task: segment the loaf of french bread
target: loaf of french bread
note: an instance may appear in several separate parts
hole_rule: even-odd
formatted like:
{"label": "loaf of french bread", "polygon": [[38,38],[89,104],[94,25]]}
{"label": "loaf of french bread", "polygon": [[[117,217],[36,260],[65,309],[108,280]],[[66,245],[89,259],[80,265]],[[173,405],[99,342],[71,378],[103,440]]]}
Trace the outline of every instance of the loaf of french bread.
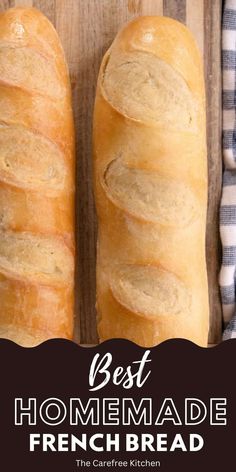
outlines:
{"label": "loaf of french bread", "polygon": [[186,338],[202,346],[207,346],[209,315],[207,278],[205,256],[205,232],[207,201],[207,165],[204,81],[202,63],[198,49],[190,31],[177,21],[163,17],[140,17],[127,25],[121,30],[103,59],[98,80],[94,117],[94,154],[95,196],[98,220],[97,281],[98,330],[101,341],[111,338],[126,338],[143,346],[151,346],[170,338]]}
{"label": "loaf of french bread", "polygon": [[68,72],[60,42],[55,30],[49,21],[38,10],[18,7],[0,14],[0,337],[8,338],[25,346],[32,346],[50,338],[60,337],[71,338],[73,330],[74,248],[74,130]]}

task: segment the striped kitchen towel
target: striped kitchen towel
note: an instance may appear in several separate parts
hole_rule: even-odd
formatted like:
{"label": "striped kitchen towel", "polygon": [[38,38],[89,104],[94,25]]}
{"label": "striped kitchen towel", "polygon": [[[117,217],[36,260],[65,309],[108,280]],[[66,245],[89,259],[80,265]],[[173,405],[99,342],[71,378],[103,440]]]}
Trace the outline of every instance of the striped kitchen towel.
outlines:
{"label": "striped kitchen towel", "polygon": [[223,339],[236,338],[236,0],[225,0],[224,5],[222,31],[222,56],[223,78],[223,158],[224,162],[223,185],[220,213],[220,231],[223,255],[220,276],[220,283],[223,314],[225,329],[223,335]]}

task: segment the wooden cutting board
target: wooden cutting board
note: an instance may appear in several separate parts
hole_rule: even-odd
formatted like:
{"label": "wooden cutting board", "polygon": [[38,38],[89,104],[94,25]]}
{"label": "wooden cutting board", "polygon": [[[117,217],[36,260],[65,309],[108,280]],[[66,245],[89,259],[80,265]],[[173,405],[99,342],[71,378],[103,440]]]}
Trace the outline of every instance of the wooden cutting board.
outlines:
{"label": "wooden cutting board", "polygon": [[139,15],[167,15],[186,23],[195,36],[204,57],[207,98],[208,153],[209,171],[209,197],[206,245],[209,283],[209,292],[211,315],[210,343],[218,343],[221,337],[222,318],[218,285],[218,276],[220,260],[220,251],[218,221],[218,211],[221,189],[221,78],[220,62],[221,16],[222,0],[24,0],[0,0],[0,11],[16,5],[33,6],[40,9],[54,24],[61,39],[69,66],[73,93],[74,116],[76,121],[77,151],[77,244],[78,252],[76,284],[76,322],[75,339],[84,344],[97,343],[95,308],[95,268],[96,246],[96,221],[92,187],[91,131],[93,106],[97,76],[102,56],[111,43],[119,28],[126,22]]}

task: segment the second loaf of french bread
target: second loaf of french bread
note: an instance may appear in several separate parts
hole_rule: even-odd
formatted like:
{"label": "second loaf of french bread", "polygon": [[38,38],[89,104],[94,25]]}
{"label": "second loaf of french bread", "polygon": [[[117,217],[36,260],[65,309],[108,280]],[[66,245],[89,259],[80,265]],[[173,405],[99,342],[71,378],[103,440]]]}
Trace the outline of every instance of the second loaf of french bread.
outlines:
{"label": "second loaf of french bread", "polygon": [[63,51],[57,34],[52,25],[44,15],[35,9],[16,7],[0,14],[0,337],[7,338],[25,346],[32,346],[48,339],[58,337],[71,338],[73,333],[74,296],[74,132],[69,77]]}
{"label": "second loaf of french bread", "polygon": [[177,337],[186,338],[202,346],[207,345],[208,325],[208,293],[205,254],[205,230],[207,199],[207,160],[205,126],[205,97],[202,64],[199,52],[192,35],[186,27],[174,20],[162,17],[140,17],[123,28],[104,57],[99,74],[94,116],[94,149],[95,195],[98,218],[97,291],[98,327],[100,340],[119,337],[131,340],[143,346],[151,346],[167,339]]}

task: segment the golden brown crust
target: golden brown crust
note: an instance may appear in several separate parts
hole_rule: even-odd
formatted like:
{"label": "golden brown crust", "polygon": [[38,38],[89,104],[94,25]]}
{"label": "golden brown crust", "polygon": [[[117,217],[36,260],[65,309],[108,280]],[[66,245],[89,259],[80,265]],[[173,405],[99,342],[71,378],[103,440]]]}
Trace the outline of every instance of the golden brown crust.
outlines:
{"label": "golden brown crust", "polygon": [[35,9],[17,7],[0,14],[0,218],[0,335],[27,346],[36,344],[50,338],[59,337],[71,338],[73,331],[74,243],[74,130],[69,79],[63,51],[57,33],[45,16]]}
{"label": "golden brown crust", "polygon": [[195,41],[187,28],[174,20],[162,17],[140,17],[127,25],[121,30],[103,59],[98,80],[94,117],[94,141],[95,197],[99,224],[97,264],[97,300],[99,336],[101,340],[117,337],[127,338],[143,346],[151,346],[172,337],[187,338],[205,347],[207,343],[209,316],[207,279],[205,257],[205,229],[207,198],[207,162],[205,124],[205,98],[202,62]]}

